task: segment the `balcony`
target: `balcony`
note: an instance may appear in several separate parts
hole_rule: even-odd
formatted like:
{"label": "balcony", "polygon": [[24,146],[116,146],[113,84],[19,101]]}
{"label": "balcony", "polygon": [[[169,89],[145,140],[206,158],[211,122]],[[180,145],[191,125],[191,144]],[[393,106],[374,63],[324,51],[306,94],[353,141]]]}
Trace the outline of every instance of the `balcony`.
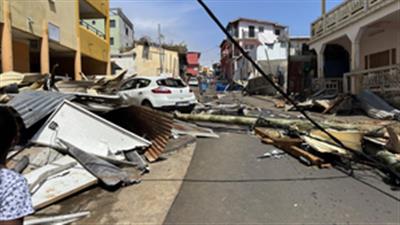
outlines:
{"label": "balcony", "polygon": [[82,19],[95,18],[103,18],[108,17],[109,9],[109,0],[79,0],[80,16]]}
{"label": "balcony", "polygon": [[399,0],[350,0],[344,2],[335,8],[325,15],[325,17],[321,17],[311,24],[311,42],[321,37],[331,33],[340,29],[352,22],[356,21],[378,10],[383,7],[391,4]]}
{"label": "balcony", "polygon": [[343,92],[343,78],[317,78],[312,81],[313,90],[320,90],[324,89],[329,90],[333,90],[339,93]]}
{"label": "balcony", "polygon": [[88,23],[83,20],[80,20],[80,25],[90,31],[91,31],[101,38],[103,39],[107,38],[106,37],[105,33],[99,30],[95,27]]}
{"label": "balcony", "polygon": [[93,29],[87,29],[87,26],[81,24],[79,30],[80,34],[80,38],[81,52],[82,54],[90,57],[100,61],[106,62],[108,61],[109,53],[109,47],[108,43],[105,38],[105,35],[99,31],[93,31]]}

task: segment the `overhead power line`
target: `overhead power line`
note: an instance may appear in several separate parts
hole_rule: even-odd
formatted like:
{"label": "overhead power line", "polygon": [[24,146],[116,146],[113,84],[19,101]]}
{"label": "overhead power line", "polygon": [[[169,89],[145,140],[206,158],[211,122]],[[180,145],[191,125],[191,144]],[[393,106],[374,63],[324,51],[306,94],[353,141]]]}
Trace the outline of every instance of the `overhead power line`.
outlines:
{"label": "overhead power line", "polygon": [[370,160],[380,167],[380,168],[384,169],[389,172],[400,181],[400,174],[391,167],[392,166],[385,165],[372,157],[360,151],[355,150],[346,146],[337,138],[330,133],[313,119],[302,109],[298,105],[292,98],[276,84],[273,82],[272,78],[267,75],[263,70],[247,53],[240,45],[232,36],[223,25],[207,5],[201,0],[197,0],[198,2],[203,8],[220,29],[241,53],[252,65],[282,96],[312,124],[318,129],[324,133],[338,145],[344,149],[355,154],[355,155],[362,156]]}

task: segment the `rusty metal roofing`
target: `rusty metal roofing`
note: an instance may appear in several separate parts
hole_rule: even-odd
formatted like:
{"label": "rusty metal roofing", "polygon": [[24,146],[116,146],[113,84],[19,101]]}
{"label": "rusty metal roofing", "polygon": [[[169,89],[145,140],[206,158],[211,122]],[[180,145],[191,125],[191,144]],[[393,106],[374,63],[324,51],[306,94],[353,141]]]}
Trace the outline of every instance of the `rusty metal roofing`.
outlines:
{"label": "rusty metal roofing", "polygon": [[66,99],[71,101],[75,96],[57,92],[41,91],[31,91],[29,92],[24,92],[14,95],[12,99],[6,104],[1,105],[1,107],[5,107],[12,108],[18,116],[18,117],[22,119],[22,122],[25,128],[29,128],[30,127],[54,111],[56,107]]}
{"label": "rusty metal roofing", "polygon": [[111,112],[106,115],[106,118],[120,126],[137,134],[149,140],[152,144],[146,149],[144,154],[147,160],[151,162],[157,160],[162,153],[163,153],[171,135],[172,126],[173,122],[173,118],[170,114],[139,106],[129,106],[129,107],[118,109]]}

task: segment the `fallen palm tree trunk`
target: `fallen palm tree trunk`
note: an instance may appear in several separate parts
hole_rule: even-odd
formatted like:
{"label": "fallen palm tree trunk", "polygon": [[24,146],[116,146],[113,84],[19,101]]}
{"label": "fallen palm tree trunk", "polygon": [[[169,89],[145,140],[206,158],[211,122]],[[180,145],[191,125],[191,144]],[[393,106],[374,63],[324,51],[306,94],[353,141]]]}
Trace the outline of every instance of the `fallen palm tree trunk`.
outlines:
{"label": "fallen palm tree trunk", "polygon": [[223,123],[234,124],[247,125],[251,126],[255,125],[258,119],[256,118],[241,116],[231,116],[223,115],[203,114],[189,114],[175,113],[175,118],[188,121],[199,121],[212,122]]}
{"label": "fallen palm tree trunk", "polygon": [[[174,113],[175,118],[188,121],[200,121],[220,123],[235,124],[242,125],[255,126],[270,127],[274,127],[299,131],[303,132],[307,132],[315,128],[311,123],[306,120],[302,119],[290,119],[280,118],[262,117],[258,118],[254,117],[238,116],[214,115],[208,114],[190,114]],[[378,126],[359,124],[357,125],[347,124],[331,121],[323,121],[319,124],[324,128],[330,128],[340,130],[346,130],[350,129],[354,130],[358,130],[366,132],[380,128],[382,126]]]}

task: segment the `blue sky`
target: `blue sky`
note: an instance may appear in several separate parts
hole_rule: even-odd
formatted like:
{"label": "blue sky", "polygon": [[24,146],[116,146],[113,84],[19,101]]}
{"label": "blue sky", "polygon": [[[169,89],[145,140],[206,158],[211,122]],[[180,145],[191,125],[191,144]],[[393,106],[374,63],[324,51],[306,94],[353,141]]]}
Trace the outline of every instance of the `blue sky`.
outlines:
{"label": "blue sky", "polygon": [[[190,50],[202,52],[201,63],[205,65],[209,65],[219,60],[219,45],[224,37],[222,33],[205,13],[195,0],[111,0],[111,7],[120,7],[131,20],[135,27],[135,40],[145,35],[149,36],[156,41],[157,33],[157,24],[161,24],[163,34],[167,43],[173,42],[178,43],[185,42]],[[289,26],[290,35],[297,36],[309,35],[310,31],[310,23],[319,17],[321,10],[321,0],[204,0],[207,4],[224,24],[238,17],[244,17],[256,19],[272,21]],[[327,0],[327,6],[328,10],[344,1],[342,0]]]}

